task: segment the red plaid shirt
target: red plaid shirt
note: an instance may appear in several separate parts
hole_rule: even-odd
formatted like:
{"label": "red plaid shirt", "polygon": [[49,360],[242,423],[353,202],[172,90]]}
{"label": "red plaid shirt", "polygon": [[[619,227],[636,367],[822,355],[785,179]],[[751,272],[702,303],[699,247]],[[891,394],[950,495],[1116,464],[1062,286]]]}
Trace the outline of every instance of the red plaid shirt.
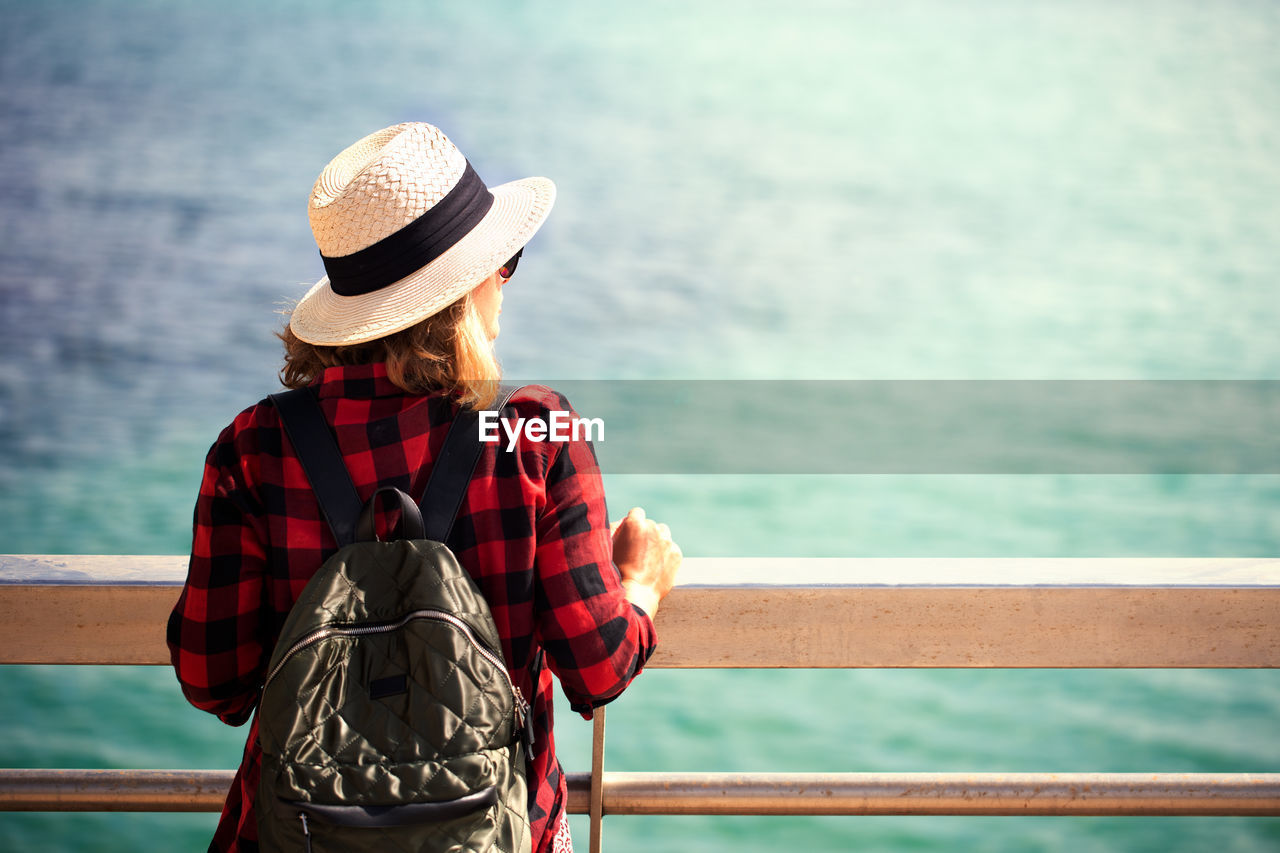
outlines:
{"label": "red plaid shirt", "polygon": [[[489,601],[514,683],[533,700],[535,743],[529,766],[530,814],[535,851],[548,850],[567,800],[566,784],[554,751],[551,671],[557,675],[574,711],[584,712],[618,695],[640,670],[656,644],[650,617],[626,600],[610,555],[612,547],[601,477],[589,442],[532,442],[523,437],[510,453],[504,433],[500,444],[486,444],[447,543]],[[171,656],[184,693],[191,703],[235,726],[249,720],[258,700],[266,665],[287,613],[310,577],[338,549],[272,404],[264,401],[242,412],[210,448],[196,508],[190,574],[167,627]],[[388,380],[383,364],[327,368],[319,383],[319,399],[361,498],[368,499],[379,485],[397,486],[419,501],[457,406],[448,397],[407,395]],[[210,850],[257,851],[254,803],[261,760],[256,717]],[[567,399],[548,388],[533,385],[511,401],[520,416],[548,419],[550,410],[572,411]],[[547,660],[536,690],[531,690],[530,667],[540,646]]]}

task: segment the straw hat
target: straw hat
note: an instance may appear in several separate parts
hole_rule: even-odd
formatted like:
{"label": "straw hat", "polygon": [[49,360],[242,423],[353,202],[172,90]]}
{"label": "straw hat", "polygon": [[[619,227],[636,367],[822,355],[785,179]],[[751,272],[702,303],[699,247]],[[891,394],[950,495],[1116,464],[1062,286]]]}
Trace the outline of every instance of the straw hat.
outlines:
{"label": "straw hat", "polygon": [[555,198],[555,185],[547,178],[531,177],[488,188],[453,143],[437,128],[427,123],[404,123],[376,132],[347,148],[326,166],[315,183],[309,202],[310,223],[328,274],[313,286],[292,311],[290,326],[297,338],[317,345],[359,344],[400,331],[442,310],[488,278],[532,237],[549,213]]}

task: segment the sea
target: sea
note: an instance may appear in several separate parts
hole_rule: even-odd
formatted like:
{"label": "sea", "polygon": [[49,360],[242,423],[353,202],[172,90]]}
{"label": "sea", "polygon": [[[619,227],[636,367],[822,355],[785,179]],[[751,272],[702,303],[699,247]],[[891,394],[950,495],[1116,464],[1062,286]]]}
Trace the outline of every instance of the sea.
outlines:
{"label": "sea", "polygon": [[[534,174],[556,181],[559,201],[507,289],[497,351],[508,375],[532,380],[1280,380],[1280,5],[1262,0],[1015,0],[531,2],[0,0],[0,553],[185,554],[204,451],[237,412],[278,387],[279,330],[289,307],[323,272],[305,214],[310,185],[330,157],[369,132],[405,120],[443,127],[490,185]],[[649,670],[609,710],[607,769],[669,771],[962,771],[1273,772],[1280,768],[1280,673],[1269,670],[792,670]],[[612,515],[638,504],[667,524],[690,557],[1275,557],[1280,555],[1280,476],[1253,470],[1137,473],[607,473]],[[613,817],[604,822],[607,851],[1280,851],[1280,820],[1233,818],[865,817]],[[167,667],[0,667],[0,767],[234,768],[245,735],[186,705]],[[0,851],[202,851],[214,814],[0,814]],[[566,769],[588,770],[590,727],[561,704],[556,731]],[[779,421],[804,422],[784,390],[771,411]],[[573,818],[576,845],[586,850],[586,820]],[[983,436],[981,413],[960,428]]]}

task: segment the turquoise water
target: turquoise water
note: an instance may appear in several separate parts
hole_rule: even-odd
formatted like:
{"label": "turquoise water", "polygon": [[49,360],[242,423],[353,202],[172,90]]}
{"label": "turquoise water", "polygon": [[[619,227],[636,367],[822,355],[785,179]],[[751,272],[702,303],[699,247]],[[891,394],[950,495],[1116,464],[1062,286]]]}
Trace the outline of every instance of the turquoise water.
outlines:
{"label": "turquoise water", "polygon": [[[1280,205],[1280,8],[1264,2],[652,3],[628,10],[587,3],[470,3],[436,11],[411,3],[56,2],[0,2],[0,553],[183,553],[204,449],[236,411],[276,387],[278,310],[322,274],[302,206],[317,171],[338,149],[371,130],[408,118],[441,124],[491,184],[533,173],[553,177],[561,197],[506,296],[499,352],[510,376],[555,378],[918,379],[1280,379]],[[1280,676],[1268,671],[648,672],[610,712],[609,768],[669,770],[1275,771],[1280,764]],[[612,475],[606,483],[615,513],[635,503],[668,521],[689,555],[904,556],[1275,556],[1280,550],[1280,476],[668,476]],[[889,818],[613,818],[606,823],[608,850],[1272,850],[1280,846],[1280,821],[1221,819]],[[0,668],[0,766],[233,767],[244,736],[187,707],[161,668]],[[213,815],[0,815],[0,850],[201,850]],[[558,734],[567,768],[586,769],[588,726],[562,713]]]}

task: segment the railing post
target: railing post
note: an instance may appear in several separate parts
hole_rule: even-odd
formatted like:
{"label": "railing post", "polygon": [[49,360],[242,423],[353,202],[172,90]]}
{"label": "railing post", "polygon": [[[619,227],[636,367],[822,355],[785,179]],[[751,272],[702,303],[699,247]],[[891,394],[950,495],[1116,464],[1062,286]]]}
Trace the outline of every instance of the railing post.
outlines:
{"label": "railing post", "polygon": [[589,847],[590,853],[602,853],[603,780],[603,771],[605,740],[605,707],[597,707],[593,713],[592,760],[590,782],[589,811],[590,819]]}

